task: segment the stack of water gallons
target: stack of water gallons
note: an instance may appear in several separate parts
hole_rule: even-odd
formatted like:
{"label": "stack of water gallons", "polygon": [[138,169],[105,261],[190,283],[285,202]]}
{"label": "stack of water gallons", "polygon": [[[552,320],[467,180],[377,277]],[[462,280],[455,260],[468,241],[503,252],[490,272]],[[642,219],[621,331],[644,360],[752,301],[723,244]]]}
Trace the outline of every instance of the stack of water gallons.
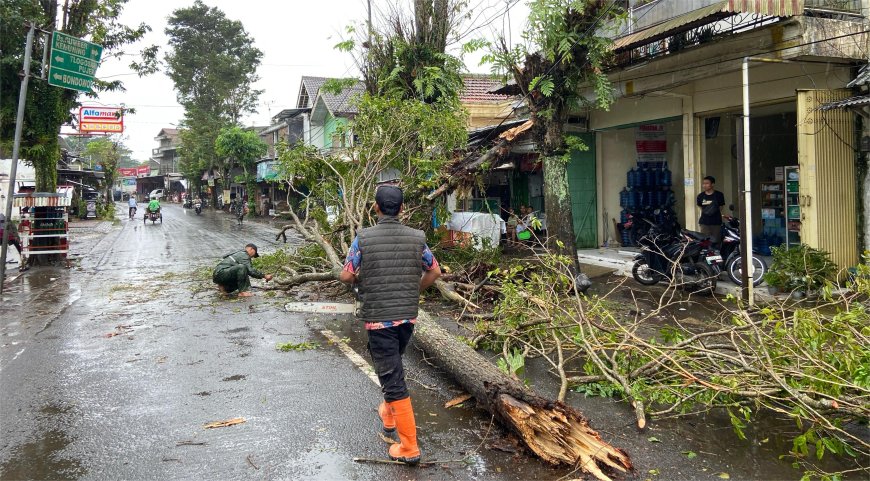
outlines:
{"label": "stack of water gallons", "polygon": [[[638,162],[636,166],[627,172],[627,185],[620,193],[620,205],[622,209],[620,216],[622,224],[627,222],[630,214],[636,217],[644,217],[654,221],[659,217],[663,217],[669,214],[673,216],[673,208],[676,199],[672,190],[672,174],[668,167],[666,162]],[[622,245],[627,246],[632,245],[632,239],[629,231],[625,228],[622,233]],[[658,215],[654,214],[656,210],[660,211]]]}

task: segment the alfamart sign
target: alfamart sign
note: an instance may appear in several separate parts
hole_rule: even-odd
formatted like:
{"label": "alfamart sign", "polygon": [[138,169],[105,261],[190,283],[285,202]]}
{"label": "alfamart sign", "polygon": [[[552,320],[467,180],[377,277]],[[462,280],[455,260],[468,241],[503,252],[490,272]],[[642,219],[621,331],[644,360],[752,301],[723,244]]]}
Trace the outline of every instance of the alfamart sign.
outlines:
{"label": "alfamart sign", "polygon": [[83,132],[96,132],[119,133],[124,131],[123,118],[123,109],[118,107],[90,107],[82,106],[79,112],[79,130]]}

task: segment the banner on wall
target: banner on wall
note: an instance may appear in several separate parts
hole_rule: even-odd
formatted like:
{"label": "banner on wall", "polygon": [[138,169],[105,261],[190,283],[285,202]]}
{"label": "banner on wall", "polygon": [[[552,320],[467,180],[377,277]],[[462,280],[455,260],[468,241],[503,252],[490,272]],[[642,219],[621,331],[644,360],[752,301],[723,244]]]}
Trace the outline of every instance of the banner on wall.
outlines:
{"label": "banner on wall", "polygon": [[666,162],[667,142],[665,124],[647,124],[636,127],[636,150],[638,162]]}

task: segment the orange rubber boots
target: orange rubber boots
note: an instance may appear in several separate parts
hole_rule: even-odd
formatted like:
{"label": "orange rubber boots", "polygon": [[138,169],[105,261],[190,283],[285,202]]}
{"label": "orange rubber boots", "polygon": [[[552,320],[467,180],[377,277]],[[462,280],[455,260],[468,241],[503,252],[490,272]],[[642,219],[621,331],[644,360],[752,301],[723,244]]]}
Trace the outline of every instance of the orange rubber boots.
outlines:
{"label": "orange rubber boots", "polygon": [[396,423],[391,409],[388,404],[383,400],[378,407],[378,413],[382,421],[383,431],[386,434],[391,434],[395,432],[396,428]]}
{"label": "orange rubber boots", "polygon": [[388,403],[389,407],[392,411],[399,437],[400,443],[391,445],[389,449],[389,455],[392,460],[399,461],[412,465],[416,465],[420,460],[420,451],[417,444],[415,419],[410,397],[404,399]]}

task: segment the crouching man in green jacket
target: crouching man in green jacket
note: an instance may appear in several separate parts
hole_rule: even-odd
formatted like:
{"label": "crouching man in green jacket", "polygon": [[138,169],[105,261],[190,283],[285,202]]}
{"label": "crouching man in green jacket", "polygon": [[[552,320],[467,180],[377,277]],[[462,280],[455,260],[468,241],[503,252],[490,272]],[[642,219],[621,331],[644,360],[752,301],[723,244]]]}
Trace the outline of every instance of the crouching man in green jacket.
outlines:
{"label": "crouching man in green jacket", "polygon": [[252,266],[250,258],[259,257],[256,245],[249,243],[244,250],[235,252],[224,256],[215,268],[213,275],[213,282],[217,284],[220,291],[225,294],[232,293],[238,291],[238,297],[249,297],[253,295],[250,291],[250,284],[249,277],[260,279],[264,278],[267,282],[271,280],[273,276],[269,274],[264,274]]}

